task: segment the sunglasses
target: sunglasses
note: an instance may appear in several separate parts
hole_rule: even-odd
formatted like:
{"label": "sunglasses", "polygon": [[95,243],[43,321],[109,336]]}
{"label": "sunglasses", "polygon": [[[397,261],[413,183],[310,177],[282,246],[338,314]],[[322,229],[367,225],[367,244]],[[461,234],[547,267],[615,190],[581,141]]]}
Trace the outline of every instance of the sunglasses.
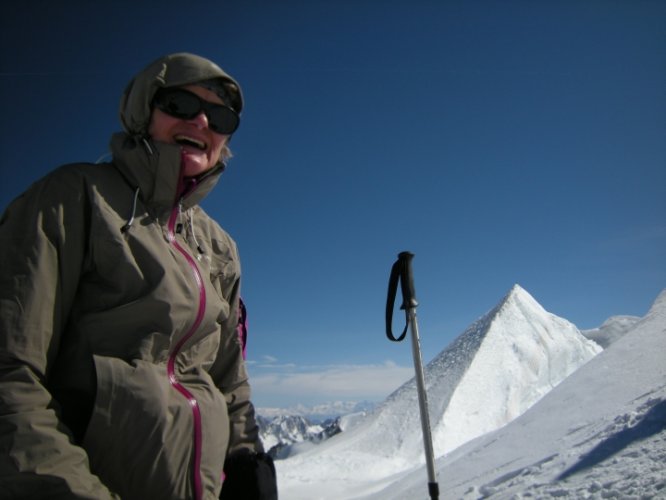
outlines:
{"label": "sunglasses", "polygon": [[162,88],[156,93],[152,103],[154,107],[174,117],[182,119],[191,119],[197,116],[200,112],[204,112],[208,120],[208,125],[210,129],[219,134],[230,135],[238,128],[240,120],[239,115],[231,108],[225,105],[211,103],[204,100],[195,94],[186,90],[179,88]]}

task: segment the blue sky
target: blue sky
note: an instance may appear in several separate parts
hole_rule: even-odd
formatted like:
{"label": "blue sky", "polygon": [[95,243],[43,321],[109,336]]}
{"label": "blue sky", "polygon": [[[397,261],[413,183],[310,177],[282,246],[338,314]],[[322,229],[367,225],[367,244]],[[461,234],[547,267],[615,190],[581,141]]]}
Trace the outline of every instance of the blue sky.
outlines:
{"label": "blue sky", "polygon": [[117,111],[120,93],[133,74],[164,52],[190,51],[213,59],[240,81],[247,99],[241,125],[231,144],[235,155],[219,186],[203,205],[238,241],[244,268],[243,293],[250,309],[250,367],[258,406],[284,406],[353,399],[382,399],[413,373],[409,344],[386,341],[383,320],[388,272],[399,251],[415,252],[414,269],[424,361],[429,361],[472,322],[496,304],[515,282],[520,284],[548,310],[584,328],[594,328],[614,314],[643,315],[666,282],[666,1],[621,1],[270,1],[50,2],[29,0],[3,9],[0,25],[0,98],[3,110],[0,203],[2,208],[33,181],[61,163],[96,160],[107,152],[109,136],[120,128]]}

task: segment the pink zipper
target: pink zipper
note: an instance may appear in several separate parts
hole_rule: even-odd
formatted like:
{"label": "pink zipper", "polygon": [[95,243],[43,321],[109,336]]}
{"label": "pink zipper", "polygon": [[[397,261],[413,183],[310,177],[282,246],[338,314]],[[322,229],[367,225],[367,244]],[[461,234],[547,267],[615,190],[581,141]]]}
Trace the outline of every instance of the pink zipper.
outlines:
{"label": "pink zipper", "polygon": [[198,402],[195,398],[177,379],[175,367],[176,358],[184,345],[194,334],[201,323],[205,312],[206,294],[202,277],[195,260],[176,240],[175,227],[177,217],[180,212],[180,205],[176,205],[172,211],[168,224],[168,240],[187,261],[193,273],[199,292],[199,304],[197,314],[194,322],[189,329],[172,350],[168,358],[167,371],[170,383],[188,402],[192,410],[193,420],[194,457],[193,478],[195,500],[201,500],[203,493],[202,489],[201,470],[202,438],[202,429],[201,414]]}

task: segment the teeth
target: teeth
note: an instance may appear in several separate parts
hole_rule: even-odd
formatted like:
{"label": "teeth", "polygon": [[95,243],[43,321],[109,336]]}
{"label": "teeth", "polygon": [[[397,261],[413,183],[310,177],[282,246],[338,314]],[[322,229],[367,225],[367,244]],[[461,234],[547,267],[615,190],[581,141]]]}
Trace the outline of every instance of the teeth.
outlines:
{"label": "teeth", "polygon": [[177,143],[185,145],[190,145],[198,148],[205,151],[206,146],[204,142],[192,137],[184,135],[176,135],[174,138]]}

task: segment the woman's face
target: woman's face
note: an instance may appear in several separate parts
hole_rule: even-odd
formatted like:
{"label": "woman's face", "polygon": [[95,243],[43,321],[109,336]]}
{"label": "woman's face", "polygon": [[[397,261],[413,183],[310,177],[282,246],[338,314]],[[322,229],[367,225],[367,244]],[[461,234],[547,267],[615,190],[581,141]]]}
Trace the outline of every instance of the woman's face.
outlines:
{"label": "woman's face", "polygon": [[[156,141],[172,144],[179,144],[181,149],[181,161],[184,177],[193,177],[201,174],[216,165],[229,136],[213,132],[208,126],[208,119],[203,111],[191,119],[183,119],[174,117],[156,108],[152,112],[151,119],[148,130],[149,135]],[[222,100],[214,91],[195,85],[181,87],[195,94],[206,101],[217,104],[223,104]]]}

